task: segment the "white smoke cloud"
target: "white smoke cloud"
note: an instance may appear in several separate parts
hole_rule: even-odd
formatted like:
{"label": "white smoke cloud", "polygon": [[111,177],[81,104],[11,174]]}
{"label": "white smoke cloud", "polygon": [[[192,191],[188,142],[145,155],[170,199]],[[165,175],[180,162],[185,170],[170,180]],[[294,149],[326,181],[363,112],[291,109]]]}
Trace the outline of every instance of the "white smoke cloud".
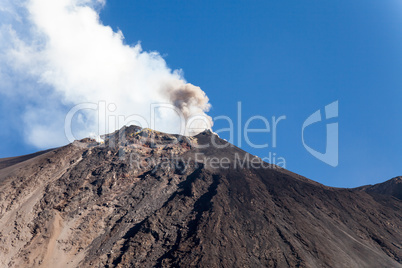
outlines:
{"label": "white smoke cloud", "polygon": [[[78,138],[87,137],[90,133],[98,135],[113,131],[126,123],[139,123],[141,117],[150,125],[152,115],[151,104],[159,103],[170,104],[177,108],[187,121],[198,114],[204,120],[193,120],[192,130],[187,129],[187,134],[192,134],[212,126],[212,119],[205,114],[210,108],[209,100],[201,89],[186,82],[180,70],[171,70],[158,52],[143,52],[141,45],[130,46],[124,43],[123,32],[114,32],[111,27],[103,25],[100,21],[98,11],[105,5],[105,0],[29,0],[25,1],[3,1],[0,6],[0,78],[0,93],[7,98],[11,95],[19,95],[19,101],[27,102],[23,117],[28,142],[42,148],[60,145],[67,142],[64,132],[64,120],[68,111],[77,104],[102,102],[106,107],[98,119],[98,112],[93,110],[82,110],[73,117],[74,134]],[[166,107],[157,109],[155,116],[157,120],[150,126],[162,131],[179,133],[183,128],[178,112]],[[117,115],[123,116],[118,121]],[[109,109],[114,105],[116,109]]]}

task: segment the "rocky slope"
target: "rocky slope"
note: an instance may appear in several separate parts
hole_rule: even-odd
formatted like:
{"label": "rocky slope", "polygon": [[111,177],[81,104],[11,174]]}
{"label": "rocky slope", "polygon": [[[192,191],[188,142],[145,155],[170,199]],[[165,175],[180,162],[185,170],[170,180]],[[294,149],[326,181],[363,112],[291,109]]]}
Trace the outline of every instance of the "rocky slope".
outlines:
{"label": "rocky slope", "polygon": [[358,190],[360,190],[365,191],[369,193],[376,194],[392,196],[402,201],[402,177],[400,176],[387,181],[386,182],[374,185],[369,185],[356,188]]}
{"label": "rocky slope", "polygon": [[132,126],[106,136],[104,145],[88,139],[56,149],[24,157],[0,160],[0,267],[186,267],[190,266],[211,267],[402,267],[402,208],[400,187],[394,187],[395,181],[354,189],[330,188],[278,167],[269,165],[226,142],[208,131],[191,138],[165,134]]}

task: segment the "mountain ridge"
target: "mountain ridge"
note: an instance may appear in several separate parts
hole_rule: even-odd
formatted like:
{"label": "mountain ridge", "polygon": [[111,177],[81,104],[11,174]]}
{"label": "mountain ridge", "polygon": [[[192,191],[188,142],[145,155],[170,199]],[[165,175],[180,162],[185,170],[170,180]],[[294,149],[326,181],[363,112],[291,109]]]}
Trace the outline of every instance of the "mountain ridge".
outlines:
{"label": "mountain ridge", "polygon": [[[260,168],[251,165],[253,156],[219,138],[210,132],[204,132],[194,137],[183,137],[135,127],[128,127],[107,136],[103,145],[88,139],[50,151],[0,170],[0,209],[1,243],[0,254],[0,263],[4,266],[50,267],[56,264],[60,267],[175,267],[179,266],[232,267],[250,266],[258,267],[401,267],[402,252],[401,213],[402,205],[398,198],[363,188],[345,189],[328,187],[278,167]],[[211,158],[236,160],[236,154],[240,158],[248,155],[247,166],[239,166],[230,161],[228,169],[207,160]],[[219,146],[201,147],[215,142]]]}

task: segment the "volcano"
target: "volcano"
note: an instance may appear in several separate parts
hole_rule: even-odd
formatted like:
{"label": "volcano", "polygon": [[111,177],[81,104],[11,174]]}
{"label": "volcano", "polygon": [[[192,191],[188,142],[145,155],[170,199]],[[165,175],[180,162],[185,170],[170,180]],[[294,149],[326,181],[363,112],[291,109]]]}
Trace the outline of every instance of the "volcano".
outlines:
{"label": "volcano", "polygon": [[398,177],[377,185],[349,189],[328,187],[274,165],[268,164],[221,139],[209,130],[192,137],[172,135],[130,125],[104,137],[104,144],[88,138],[63,147],[19,157],[0,159],[0,267],[268,267],[402,267],[402,178]]}

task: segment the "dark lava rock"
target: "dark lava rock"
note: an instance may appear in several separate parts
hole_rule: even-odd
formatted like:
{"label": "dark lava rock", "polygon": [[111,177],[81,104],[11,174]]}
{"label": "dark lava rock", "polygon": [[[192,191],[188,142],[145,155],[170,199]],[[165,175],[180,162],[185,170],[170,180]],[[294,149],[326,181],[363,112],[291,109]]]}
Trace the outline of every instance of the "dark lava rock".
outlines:
{"label": "dark lava rock", "polygon": [[402,267],[402,213],[400,177],[381,184],[353,189],[343,189],[327,187],[291,172],[263,162],[207,131],[193,137],[172,135],[132,126],[105,136],[102,145],[89,140],[33,155],[0,160],[0,267],[279,267]]}

